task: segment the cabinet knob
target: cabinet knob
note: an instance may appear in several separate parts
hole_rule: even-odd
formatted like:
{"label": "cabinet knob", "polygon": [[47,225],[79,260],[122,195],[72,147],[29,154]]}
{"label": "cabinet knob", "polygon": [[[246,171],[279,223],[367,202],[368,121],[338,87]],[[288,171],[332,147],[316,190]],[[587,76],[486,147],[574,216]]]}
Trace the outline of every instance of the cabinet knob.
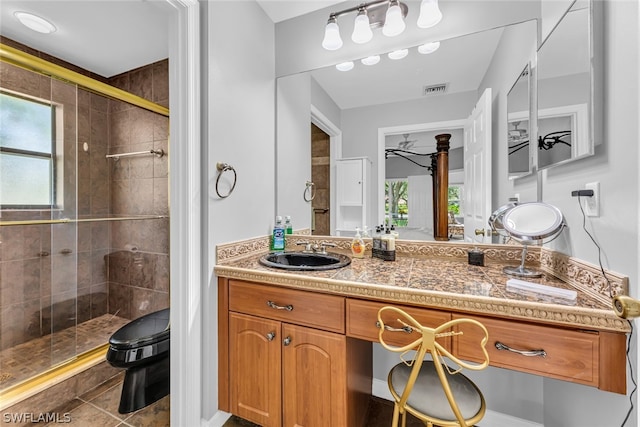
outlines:
{"label": "cabinet knob", "polygon": [[273,331],[266,334],[266,337],[268,341],[273,341],[276,335],[275,331]]}
{"label": "cabinet knob", "polygon": [[291,338],[292,337],[288,336],[283,340],[283,345],[286,346],[290,345],[291,343]]}
{"label": "cabinet knob", "polygon": [[485,230],[483,229],[475,229],[475,236],[480,235],[484,236],[485,234]]}

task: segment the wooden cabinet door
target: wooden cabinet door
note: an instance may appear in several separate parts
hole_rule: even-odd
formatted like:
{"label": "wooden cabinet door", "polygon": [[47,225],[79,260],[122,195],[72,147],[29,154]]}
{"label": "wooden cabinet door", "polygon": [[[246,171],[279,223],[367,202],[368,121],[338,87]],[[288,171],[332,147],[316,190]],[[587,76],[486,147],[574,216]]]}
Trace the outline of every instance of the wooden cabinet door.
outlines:
{"label": "wooden cabinet door", "polygon": [[346,336],[293,325],[283,324],[283,380],[283,399],[284,427],[347,427],[347,395]]}
{"label": "wooden cabinet door", "polygon": [[281,322],[230,312],[229,327],[229,340],[230,344],[229,355],[231,412],[245,419],[266,427],[280,427],[282,403],[281,396],[281,370],[282,338],[280,334]]}

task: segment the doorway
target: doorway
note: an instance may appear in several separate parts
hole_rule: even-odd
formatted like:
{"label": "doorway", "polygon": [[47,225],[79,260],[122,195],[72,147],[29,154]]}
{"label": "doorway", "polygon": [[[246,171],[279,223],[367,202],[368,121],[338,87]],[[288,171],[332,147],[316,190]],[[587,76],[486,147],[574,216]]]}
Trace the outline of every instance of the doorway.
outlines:
{"label": "doorway", "polygon": [[315,188],[315,196],[312,201],[312,227],[312,235],[330,235],[330,175],[330,160],[331,156],[330,143],[330,136],[316,125],[311,122],[311,172],[312,178]]}

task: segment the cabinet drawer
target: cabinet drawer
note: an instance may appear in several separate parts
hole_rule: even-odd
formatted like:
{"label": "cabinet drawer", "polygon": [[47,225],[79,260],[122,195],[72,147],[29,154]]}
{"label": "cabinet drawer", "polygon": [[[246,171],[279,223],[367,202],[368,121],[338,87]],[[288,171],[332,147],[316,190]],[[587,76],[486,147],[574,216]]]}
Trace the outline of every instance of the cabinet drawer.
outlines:
{"label": "cabinet drawer", "polygon": [[343,297],[296,290],[274,286],[264,285],[234,280],[229,280],[229,310],[268,318],[335,332],[344,333],[345,305]]}
{"label": "cabinet drawer", "polygon": [[[382,307],[391,305],[403,310],[413,317],[424,326],[435,327],[451,319],[451,315],[448,313],[430,309],[405,306],[390,303],[366,301],[348,298],[347,301],[346,319],[347,317],[347,336],[379,343],[379,329],[377,325],[377,320],[378,312]],[[405,345],[416,339],[415,333],[396,332],[392,334],[388,332],[385,336],[385,340],[390,344],[398,346]],[[403,325],[391,318],[383,318],[383,321],[390,326],[401,328]],[[450,338],[448,337],[440,341],[446,348],[450,348]]]}
{"label": "cabinet drawer", "polygon": [[[594,332],[572,330],[542,325],[525,324],[515,321],[460,315],[454,315],[454,318],[462,317],[475,319],[484,324],[488,331],[489,337],[487,348],[491,365],[589,385],[598,386],[599,356],[599,335]],[[475,345],[479,339],[471,330],[466,330],[461,326],[464,335],[453,337],[454,354],[463,359],[476,361],[479,351]],[[514,350],[525,351],[544,351],[544,355],[523,355],[506,349],[500,350],[495,346],[498,342]]]}

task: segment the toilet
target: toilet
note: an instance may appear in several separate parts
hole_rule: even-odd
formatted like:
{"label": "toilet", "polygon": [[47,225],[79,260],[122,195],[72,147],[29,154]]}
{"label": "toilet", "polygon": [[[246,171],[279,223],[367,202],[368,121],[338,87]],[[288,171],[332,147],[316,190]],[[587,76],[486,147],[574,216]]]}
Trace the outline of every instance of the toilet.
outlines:
{"label": "toilet", "polygon": [[151,313],[134,320],[117,330],[109,339],[109,347],[106,357],[107,361],[114,367],[126,369],[118,411],[123,414],[132,412],[142,408],[160,399],[169,393],[169,363],[170,333],[169,320],[170,308]]}

